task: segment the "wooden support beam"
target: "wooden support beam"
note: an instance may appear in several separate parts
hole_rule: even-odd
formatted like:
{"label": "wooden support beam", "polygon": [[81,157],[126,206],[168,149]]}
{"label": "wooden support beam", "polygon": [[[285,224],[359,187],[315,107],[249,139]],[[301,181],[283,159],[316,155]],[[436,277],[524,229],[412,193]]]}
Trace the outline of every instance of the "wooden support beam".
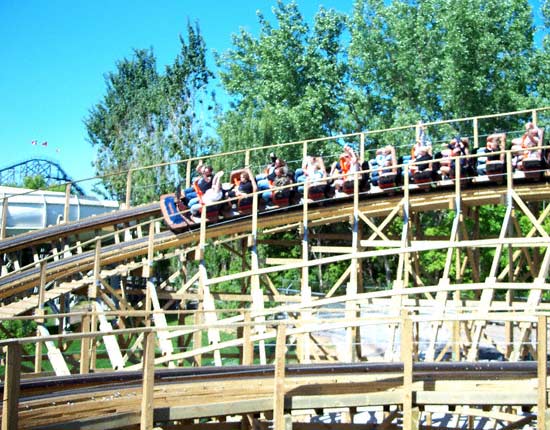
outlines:
{"label": "wooden support beam", "polygon": [[150,331],[145,334],[145,338],[143,356],[143,374],[141,410],[140,430],[153,430],[154,405],[154,369],[155,347],[155,331]]}
{"label": "wooden support beam", "polygon": [[[207,334],[209,345],[216,345],[220,343],[220,330],[216,326],[218,319],[217,317],[214,299],[210,292],[209,287],[205,286],[203,289],[204,322],[208,327]],[[214,364],[217,366],[222,366],[221,354],[219,349],[217,349],[213,352],[214,356]]]}
{"label": "wooden support beam", "polygon": [[266,258],[265,263],[267,265],[275,265],[294,264],[298,264],[302,262],[302,259],[296,258]]}
{"label": "wooden support beam", "polygon": [[[115,370],[122,370],[124,367],[124,361],[120,347],[116,336],[112,334],[105,334],[103,337],[103,342],[107,353],[111,363],[112,368]],[[99,328],[101,332],[108,333],[112,332],[113,328],[105,316],[103,306],[99,300],[94,303],[97,317],[99,322]]]}
{"label": "wooden support beam", "polygon": [[537,230],[542,237],[547,238],[549,237],[548,233],[546,232],[544,228],[539,222],[527,205],[523,201],[519,195],[514,191],[512,189],[512,196],[513,200],[519,207],[532,223],[534,228]]}
{"label": "wooden support beam", "polygon": [[[91,343],[95,339],[85,337],[81,340],[80,365],[80,374],[84,374],[89,373],[90,367],[90,361]],[[91,317],[87,314],[83,314],[81,321],[81,333],[84,334],[88,333],[90,330]]]}
{"label": "wooden support beam", "polygon": [[280,324],[277,328],[276,347],[275,372],[274,389],[273,402],[274,400],[273,410],[274,430],[286,430],[287,427],[285,421],[284,407],[285,391],[285,367],[286,345],[286,327],[284,324]]}
{"label": "wooden support beam", "polygon": [[[310,185],[307,180],[304,184],[303,209],[302,214],[302,263],[309,261],[309,189]],[[309,267],[303,266],[301,270],[301,283],[300,290],[303,308],[308,308],[311,304],[312,298],[311,291],[311,287],[309,283]],[[298,339],[298,360],[304,363],[309,363],[311,354],[311,341],[308,333],[302,333]],[[302,321],[309,321],[311,318],[311,310],[303,310],[301,316]]]}
{"label": "wooden support beam", "polygon": [[363,213],[359,213],[359,217],[375,232],[368,237],[368,240],[371,240],[378,236],[382,239],[387,240],[387,236],[382,232],[393,220],[399,213],[402,208],[403,202],[402,198],[393,208],[383,221],[378,225],[369,220]]}
{"label": "wooden support beam", "polygon": [[[258,323],[254,326],[254,330],[257,334],[262,335],[266,332],[264,309],[264,300],[263,295],[261,290],[258,286],[252,288],[251,292],[251,296],[252,300],[251,309],[253,313],[257,314],[254,318],[255,323]],[[261,338],[258,342],[258,352],[259,356],[260,364],[264,365],[267,364],[267,357],[265,343],[265,339]]]}
{"label": "wooden support beam", "polygon": [[[402,201],[402,220],[401,243],[401,247],[407,248],[410,247],[410,209],[409,177],[409,164],[405,165],[404,178],[404,197]],[[410,253],[404,253],[399,255],[399,259],[396,280],[398,281],[402,281],[404,287],[407,287],[409,282],[409,273],[411,269],[410,258]]]}
{"label": "wooden support beam", "polygon": [[538,388],[537,417],[537,430],[547,430],[546,419],[548,402],[547,365],[547,344],[548,340],[547,321],[547,315],[541,315],[538,317],[537,336],[537,366]]}
{"label": "wooden support beam", "polygon": [[90,284],[88,291],[88,296],[90,299],[94,299],[98,297],[98,290],[100,283],[101,261],[101,239],[98,237],[95,242],[94,267],[94,282]]}
{"label": "wooden support beam", "polygon": [[154,257],[154,241],[155,237],[154,224],[152,221],[149,225],[148,243],[147,252],[147,259],[143,267],[143,271],[142,276],[147,279],[153,275],[152,270],[153,261]]}
{"label": "wooden support beam", "polygon": [[71,184],[69,181],[66,185],[65,194],[64,214],[63,215],[63,223],[67,223],[69,222],[70,210],[70,202]]}
{"label": "wooden support beam", "polygon": [[[157,334],[158,338],[158,342],[163,355],[168,357],[173,354],[173,346],[171,341],[168,337],[167,327],[169,326],[164,312],[160,305],[156,287],[152,282],[148,282],[147,285],[153,311],[152,316],[153,325],[158,328]],[[170,362],[170,367],[173,367],[173,362]]]}
{"label": "wooden support beam", "polygon": [[[46,340],[45,344],[47,348],[47,354],[51,365],[54,371],[57,376],[65,376],[70,375],[70,371],[60,350],[55,344],[53,340]],[[45,326],[40,323],[37,327],[38,335],[48,338],[50,336],[49,332]]]}
{"label": "wooden support beam", "polygon": [[403,430],[413,430],[413,402],[413,328],[412,321],[407,311],[403,309],[402,313],[401,330],[402,328],[401,348],[401,360],[403,364]]}
{"label": "wooden support beam", "polygon": [[479,135],[478,118],[474,118],[473,121],[474,142],[473,145],[474,148],[478,148],[479,146]]}
{"label": "wooden support beam", "polygon": [[18,428],[18,408],[20,389],[20,381],[22,349],[18,342],[14,342],[7,345],[5,376],[2,409],[2,425],[1,430],[13,430]]}
{"label": "wooden support beam", "polygon": [[127,209],[131,207],[131,193],[132,183],[131,185],[132,177],[132,169],[129,169],[127,173],[126,193],[125,205]]}
{"label": "wooden support beam", "polygon": [[190,159],[188,159],[186,163],[186,171],[185,188],[186,188],[190,187],[191,183],[192,165],[192,160]]}
{"label": "wooden support beam", "polygon": [[329,292],[327,293],[325,297],[328,298],[332,297],[338,288],[347,280],[350,275],[352,268],[353,267],[349,266],[345,270],[340,277],[331,288]]}
{"label": "wooden support beam", "polygon": [[[40,281],[38,299],[38,306],[35,310],[35,315],[40,316],[44,316],[44,310],[45,294],[47,270],[47,263],[44,259],[40,263]],[[35,347],[35,373],[40,373],[42,369],[42,342],[36,342]],[[36,318],[36,324],[44,324],[44,319],[40,318]],[[40,331],[37,327],[37,336],[40,336]]]}
{"label": "wooden support beam", "polygon": [[0,230],[0,240],[6,238],[7,219],[8,211],[8,197],[4,195],[2,202],[2,218]]}
{"label": "wooden support beam", "polygon": [[251,340],[251,320],[250,311],[244,311],[244,322],[245,324],[243,328],[242,364],[243,365],[252,365],[254,357],[254,351],[253,344]]}

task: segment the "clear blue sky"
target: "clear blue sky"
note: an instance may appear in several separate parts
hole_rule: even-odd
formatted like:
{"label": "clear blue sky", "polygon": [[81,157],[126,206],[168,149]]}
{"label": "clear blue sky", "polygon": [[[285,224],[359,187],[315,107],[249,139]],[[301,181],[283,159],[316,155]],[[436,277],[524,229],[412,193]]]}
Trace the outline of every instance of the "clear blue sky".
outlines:
{"label": "clear blue sky", "polygon": [[[272,21],[270,11],[275,4],[275,0],[66,0],[0,0],[0,57],[2,61],[0,72],[0,168],[34,157],[45,157],[57,162],[74,179],[82,179],[94,176],[91,163],[95,156],[94,150],[87,141],[83,120],[92,106],[100,101],[105,92],[104,74],[115,69],[116,61],[131,57],[133,48],[153,48],[160,69],[172,62],[179,51],[179,34],[185,34],[187,20],[198,21],[209,52],[210,66],[214,66],[211,51],[223,52],[231,47],[231,36],[242,27],[256,35],[258,30],[256,11],[260,10]],[[300,9],[306,19],[310,21],[321,5],[350,13],[354,0],[297,0]],[[536,10],[540,7],[540,0],[530,0]],[[39,143],[35,146],[30,143],[34,140]]]}
{"label": "clear blue sky", "polygon": [[[260,10],[270,19],[274,0],[158,0],[0,0],[0,57],[3,63],[0,70],[0,168],[34,157],[44,157],[57,162],[74,179],[83,179],[93,176],[92,162],[96,152],[88,142],[83,121],[92,106],[101,100],[105,92],[104,74],[115,69],[116,61],[131,57],[134,48],[153,48],[160,70],[172,63],[180,49],[179,34],[185,35],[187,20],[198,21],[209,52],[209,64],[214,67],[212,50],[223,52],[231,47],[231,35],[239,32],[241,27],[256,35],[259,28],[255,11]],[[321,4],[349,13],[352,6],[352,0],[298,0],[299,7],[305,18],[311,20]],[[38,145],[30,144],[35,139]]]}

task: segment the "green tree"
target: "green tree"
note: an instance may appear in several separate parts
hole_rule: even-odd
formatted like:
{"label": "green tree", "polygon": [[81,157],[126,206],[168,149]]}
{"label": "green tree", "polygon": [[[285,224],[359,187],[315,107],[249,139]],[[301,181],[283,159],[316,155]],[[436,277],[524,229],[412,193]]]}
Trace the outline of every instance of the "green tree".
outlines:
{"label": "green tree", "polygon": [[541,10],[543,21],[543,25],[542,29],[545,34],[542,40],[542,46],[536,53],[533,63],[533,67],[535,71],[535,84],[532,90],[537,97],[537,101],[539,105],[547,105],[550,101],[550,27],[550,0],[545,0],[542,5]]}
{"label": "green tree", "polygon": [[[234,48],[217,57],[221,81],[233,101],[231,108],[220,117],[218,132],[222,139],[225,150],[241,149],[247,147],[257,147],[329,135],[339,129],[339,119],[347,78],[347,68],[344,61],[343,34],[346,27],[346,17],[334,11],[321,8],[316,15],[312,30],[304,20],[295,2],[285,3],[279,0],[273,10],[278,26],[272,25],[262,13],[258,13],[261,30],[258,38],[243,30],[233,37]],[[283,154],[287,158],[301,158],[301,153]],[[316,148],[318,153],[322,153],[322,148]]]}
{"label": "green tree", "polygon": [[33,176],[28,176],[23,179],[23,187],[26,188],[36,190],[64,191],[65,191],[65,186],[62,184],[52,186],[48,186],[45,178],[41,175],[37,175]]}
{"label": "green tree", "polygon": [[[0,340],[21,338],[24,337],[33,337],[36,333],[36,329],[37,325],[35,321],[29,320],[5,320],[0,323]],[[33,345],[28,343],[23,345],[23,350],[27,353],[32,354],[34,349]],[[0,374],[4,369],[0,367]]]}
{"label": "green tree", "polygon": [[528,90],[532,79],[531,61],[534,51],[534,27],[529,0],[395,0],[389,3],[379,0],[356,0],[351,23],[350,60],[353,84],[349,92],[349,128],[354,129],[387,127],[414,123],[420,118],[435,120],[471,116],[530,107],[533,100]]}
{"label": "green tree", "polygon": [[[181,49],[173,64],[167,67],[164,74],[158,73],[156,59],[152,50],[135,50],[132,58],[123,60],[117,63],[115,72],[106,74],[106,93],[102,101],[92,107],[85,121],[90,143],[97,149],[97,157],[94,163],[97,175],[111,175],[104,178],[103,183],[109,197],[121,200],[125,198],[126,175],[112,175],[130,169],[189,157],[205,152],[212,144],[212,139],[204,134],[205,117],[198,114],[199,106],[203,105],[205,111],[214,107],[214,100],[208,96],[206,86],[212,76],[205,63],[205,45],[198,27],[187,24],[187,42],[180,36]],[[132,202],[137,203],[150,200],[172,188],[175,181],[175,170],[165,167],[133,172],[133,183]]]}
{"label": "green tree", "polygon": [[47,185],[46,181],[43,176],[39,175],[35,175],[37,176],[28,176],[23,179],[23,187],[35,190],[43,189],[47,189]]}

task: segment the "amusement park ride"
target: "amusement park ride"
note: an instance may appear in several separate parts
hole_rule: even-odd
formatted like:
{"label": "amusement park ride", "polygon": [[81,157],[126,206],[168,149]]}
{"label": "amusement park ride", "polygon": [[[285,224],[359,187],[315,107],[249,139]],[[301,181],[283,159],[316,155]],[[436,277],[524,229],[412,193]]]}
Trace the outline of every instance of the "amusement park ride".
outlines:
{"label": "amusement park ride", "polygon": [[[163,195],[158,202],[131,206],[132,178],[129,173],[124,209],[1,239],[2,269],[0,280],[0,317],[5,340],[1,340],[2,429],[245,429],[282,429],[541,428],[549,427],[547,374],[550,246],[550,173],[542,131],[539,163],[514,164],[517,150],[501,148],[497,164],[484,153],[484,122],[531,121],[544,132],[549,108],[526,111],[424,124],[431,131],[460,123],[471,128],[469,153],[451,158],[452,175],[413,175],[413,163],[403,156],[387,171],[364,162],[361,170],[330,178],[321,184],[305,182],[299,195],[296,183],[272,190],[289,198],[268,206],[262,204],[262,190],[251,193],[241,211],[236,197],[204,204],[196,218],[176,195]],[[321,142],[338,154],[344,141],[355,147],[360,160],[374,159],[369,143],[373,137],[386,142],[409,133],[413,142],[417,125],[232,152],[231,159],[243,158],[237,168],[260,166],[269,150],[298,147],[305,158]],[[186,172],[186,186],[191,186],[191,173],[198,159],[177,162]],[[333,198],[330,183],[341,178],[347,183],[343,194]],[[227,153],[209,156],[209,163],[229,159]],[[31,327],[32,336],[17,337],[20,327]],[[378,183],[370,181],[375,174],[388,176]],[[373,276],[373,270],[384,270],[382,278]]]}

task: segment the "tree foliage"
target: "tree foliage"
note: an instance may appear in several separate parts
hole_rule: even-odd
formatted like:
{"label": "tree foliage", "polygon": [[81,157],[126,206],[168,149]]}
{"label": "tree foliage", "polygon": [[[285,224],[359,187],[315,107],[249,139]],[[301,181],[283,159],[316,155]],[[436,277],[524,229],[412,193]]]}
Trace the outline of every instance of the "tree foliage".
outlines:
{"label": "tree foliage", "polygon": [[542,44],[541,49],[537,50],[536,54],[534,57],[533,66],[535,73],[532,91],[536,95],[538,104],[547,105],[550,101],[550,0],[543,0],[541,8],[541,12],[543,19],[543,29],[545,30],[545,34],[542,40]]}
{"label": "tree foliage", "polygon": [[273,10],[277,26],[269,22],[262,13],[257,13],[261,29],[258,39],[243,30],[233,37],[233,48],[217,58],[222,83],[234,101],[231,108],[220,118],[218,131],[223,143],[223,149],[230,150],[246,147],[255,147],[318,137],[333,134],[338,128],[340,107],[347,78],[347,68],[343,60],[345,51],[342,37],[347,19],[341,14],[321,8],[316,17],[312,28],[306,23],[295,2],[285,3],[279,0]]}
{"label": "tree foliage", "polygon": [[[550,85],[546,83],[550,68],[545,53],[538,50],[534,42],[535,29],[531,7],[527,0],[356,0],[350,17],[322,7],[315,16],[311,27],[300,13],[297,3],[279,0],[273,10],[276,23],[271,23],[259,12],[260,31],[257,37],[244,30],[233,36],[233,48],[218,57],[221,81],[233,103],[219,119],[218,132],[226,151],[326,136],[416,123],[420,117],[426,121],[473,116],[532,107]],[[497,124],[485,120],[482,132],[491,132]],[[314,151],[323,154],[324,147],[317,145]],[[456,132],[467,133],[458,123]],[[437,138],[451,130],[445,128]],[[301,154],[293,154],[288,158],[299,158]],[[532,91],[538,86],[541,95]],[[518,124],[505,124],[510,128]]]}
{"label": "tree foliage", "polygon": [[[64,184],[52,185],[48,186],[47,181],[42,175],[38,174],[38,175],[24,177],[22,187],[35,190],[44,190],[64,192],[66,188]],[[13,184],[13,186],[17,187],[17,184]],[[72,189],[71,192],[75,192]]]}
{"label": "tree foliage", "polygon": [[[200,113],[216,107],[207,97],[207,88],[214,76],[207,68],[205,59],[206,47],[198,27],[187,25],[187,41],[180,37],[181,49],[173,64],[159,74],[153,50],[136,50],[132,58],[117,62],[116,71],[106,75],[107,90],[103,100],[92,108],[86,122],[90,142],[97,148],[96,170],[98,174],[107,174],[174,159],[322,137],[413,124],[420,118],[427,121],[474,116],[530,108],[550,101],[550,38],[545,36],[540,47],[535,41],[536,30],[529,0],[356,0],[350,16],[320,7],[312,21],[303,18],[296,1],[278,0],[273,10],[273,23],[258,11],[260,29],[257,37],[244,29],[232,37],[232,48],[216,56],[220,81],[230,100],[229,106],[216,117],[219,142],[205,133],[206,124]],[[133,173],[133,183],[139,185],[132,195],[133,203],[155,198],[175,182],[176,171],[166,168]],[[365,264],[365,279],[378,287],[388,282],[386,270],[393,262],[387,259]],[[445,264],[445,251],[425,255],[422,265],[430,272],[431,281],[435,282]],[[434,214],[434,228],[426,232],[427,237],[448,235],[454,214]],[[104,185],[109,195],[118,199],[125,198],[126,176],[104,178]],[[310,273],[321,290],[340,276],[344,268],[337,268],[328,273]],[[208,259],[219,258],[221,271],[238,269],[229,251],[212,257],[209,252]],[[469,133],[461,124],[451,124],[436,132],[435,138],[448,138],[447,132]],[[480,133],[491,132],[496,125],[511,130],[516,124],[484,121]],[[544,0],[541,9],[546,33],[550,28],[550,0]],[[301,146],[277,155],[298,162],[301,158]],[[308,149],[317,155],[332,154],[332,149],[316,143]],[[236,157],[223,159],[229,169],[240,167]],[[372,139],[373,146],[397,142],[397,133],[387,142]],[[491,253],[480,252],[480,264],[492,259]],[[280,280],[291,283],[296,274],[288,272]],[[265,160],[254,159],[251,167],[257,169]],[[299,247],[279,252],[294,255]],[[238,290],[244,286],[236,284],[232,287]]]}
{"label": "tree foliage", "polygon": [[395,0],[389,3],[378,0],[356,0],[351,23],[351,41],[349,52],[353,84],[350,91],[348,124],[349,129],[380,128],[414,123],[420,118],[435,120],[466,117],[531,107],[532,99],[529,89],[532,78],[531,60],[534,52],[534,25],[528,0]]}
{"label": "tree foliage", "polygon": [[[116,71],[106,74],[106,93],[102,100],[91,109],[85,122],[90,143],[98,150],[94,166],[98,175],[109,175],[139,167],[197,155],[212,149],[212,139],[205,134],[206,123],[201,113],[213,108],[214,100],[208,98],[207,85],[212,76],[206,65],[205,54],[206,48],[198,27],[187,24],[187,42],[180,36],[181,49],[173,64],[167,67],[164,73],[159,73],[153,50],[136,49],[132,58],[119,61],[116,66]],[[132,203],[150,200],[172,188],[175,181],[175,172],[166,166],[133,173],[132,182],[136,186],[132,196]],[[104,177],[103,184],[109,196],[121,200],[125,198],[126,175]]]}

